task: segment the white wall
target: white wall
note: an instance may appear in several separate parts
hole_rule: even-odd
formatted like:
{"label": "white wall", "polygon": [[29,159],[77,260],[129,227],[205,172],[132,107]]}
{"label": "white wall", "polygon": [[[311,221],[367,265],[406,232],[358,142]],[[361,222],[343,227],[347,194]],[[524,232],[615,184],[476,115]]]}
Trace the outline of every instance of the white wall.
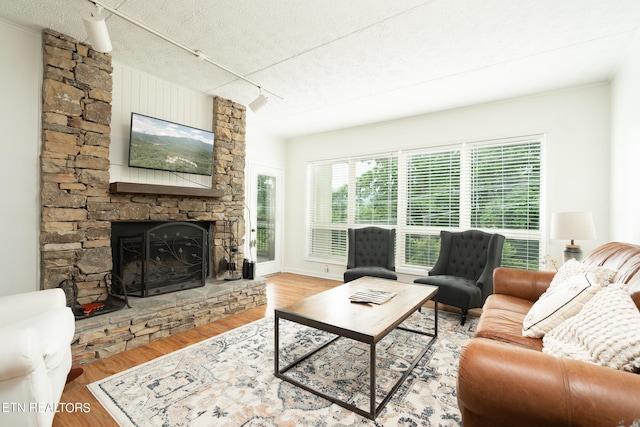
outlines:
{"label": "white wall", "polygon": [[41,34],[0,20],[0,56],[2,60],[0,75],[0,158],[4,159],[0,172],[1,187],[0,202],[0,296],[37,290],[39,286],[40,259],[39,254],[40,205],[39,200],[40,178],[39,157],[41,128],[42,44]]}
{"label": "white wall", "polygon": [[612,83],[612,144],[611,167],[611,229],[610,240],[619,241],[640,244],[640,200],[638,188],[640,177],[640,37],[638,37]]}
{"label": "white wall", "polygon": [[[397,149],[404,149],[542,133],[547,134],[547,195],[542,202],[546,204],[545,222],[549,221],[552,211],[592,210],[599,240],[590,242],[579,242],[586,253],[609,239],[609,186],[610,88],[606,83],[596,85],[508,100],[337,131],[291,139],[288,144],[287,167],[287,194],[286,209],[287,221],[285,243],[287,250],[285,269],[289,271],[320,276],[324,275],[324,265],[304,260],[305,202],[304,197],[291,197],[297,194],[305,194],[306,168],[309,161]],[[550,241],[547,250],[555,260],[562,260],[561,252],[566,242]],[[329,277],[340,278],[345,265],[331,265]]]}
{"label": "white wall", "polygon": [[287,145],[285,140],[277,136],[268,133],[258,126],[253,124],[253,114],[249,109],[247,112],[246,144],[247,154],[246,161],[248,165],[255,164],[269,166],[282,169],[286,169]]}

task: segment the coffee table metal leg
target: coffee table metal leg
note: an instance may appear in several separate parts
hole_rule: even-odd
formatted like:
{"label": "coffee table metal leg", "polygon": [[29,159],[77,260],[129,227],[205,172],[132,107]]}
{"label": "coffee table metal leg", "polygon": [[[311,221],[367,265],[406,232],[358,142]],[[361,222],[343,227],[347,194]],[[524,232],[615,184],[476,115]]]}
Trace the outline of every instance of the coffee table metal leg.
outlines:
{"label": "coffee table metal leg", "polygon": [[433,336],[436,337],[438,336],[438,294],[436,293],[431,299],[433,300],[433,304],[435,307],[433,311],[435,317],[435,321],[434,325],[435,331]]}
{"label": "coffee table metal leg", "polygon": [[375,342],[370,345],[370,418],[375,420],[376,412],[376,344]]}
{"label": "coffee table metal leg", "polygon": [[274,330],[274,371],[277,376],[279,372],[279,317],[276,313],[275,317]]}

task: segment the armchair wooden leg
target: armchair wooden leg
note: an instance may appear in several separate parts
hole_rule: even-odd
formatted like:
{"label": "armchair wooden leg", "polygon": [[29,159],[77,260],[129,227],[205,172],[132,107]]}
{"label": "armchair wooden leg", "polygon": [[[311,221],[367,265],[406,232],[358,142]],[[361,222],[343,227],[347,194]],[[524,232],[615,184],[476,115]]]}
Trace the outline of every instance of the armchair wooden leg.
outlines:
{"label": "armchair wooden leg", "polygon": [[67,384],[79,377],[79,376],[83,374],[83,368],[81,367],[72,367],[70,371],[67,376],[66,383]]}

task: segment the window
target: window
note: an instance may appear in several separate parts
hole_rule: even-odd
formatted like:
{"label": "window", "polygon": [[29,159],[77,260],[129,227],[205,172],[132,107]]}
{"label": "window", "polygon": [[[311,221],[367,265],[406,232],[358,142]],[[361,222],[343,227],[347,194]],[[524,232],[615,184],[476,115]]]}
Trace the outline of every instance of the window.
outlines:
{"label": "window", "polygon": [[353,164],[355,175],[354,183],[355,187],[355,197],[353,223],[358,224],[383,225],[397,225],[397,204],[398,200],[397,193],[398,188],[397,177],[398,168],[397,157],[384,157],[382,158],[364,159],[356,160]]}
{"label": "window", "polygon": [[346,228],[368,224],[397,228],[397,267],[431,267],[439,254],[439,234],[441,230],[455,231],[473,228],[505,235],[506,240],[503,252],[503,265],[537,270],[542,254],[543,233],[541,229],[542,159],[544,136],[528,137],[394,153],[384,156],[313,163],[309,164],[308,257],[323,260],[339,260],[344,263],[346,256]]}
{"label": "window", "polygon": [[307,255],[315,259],[333,261],[344,261],[346,254],[346,236],[348,213],[348,162],[339,161],[334,163],[318,163],[311,166],[308,171],[307,183],[308,207],[308,236]]}
{"label": "window", "polygon": [[407,159],[407,200],[406,205],[408,226],[437,227],[441,228],[458,227],[460,222],[460,150],[410,155]]}
{"label": "window", "polygon": [[537,269],[540,264],[542,234],[540,229],[541,152],[542,146],[539,140],[526,140],[505,143],[471,146],[469,156],[471,164],[470,211],[470,228],[497,229],[507,237],[503,250],[503,265],[522,268]]}
{"label": "window", "polygon": [[397,170],[397,156],[386,156],[362,158],[315,163],[309,166],[307,183],[308,205],[308,255],[311,259],[342,261],[346,258],[347,243],[346,236],[347,228],[359,225],[397,226]]}
{"label": "window", "polygon": [[406,156],[406,192],[402,198],[407,202],[402,204],[406,209],[406,218],[404,225],[397,234],[397,242],[404,241],[404,246],[398,248],[399,256],[404,255],[402,262],[396,264],[417,267],[433,266],[438,256],[440,244],[439,239],[439,232],[443,229],[456,229],[460,227],[460,212],[461,153],[459,149],[448,149],[423,152],[411,153]]}

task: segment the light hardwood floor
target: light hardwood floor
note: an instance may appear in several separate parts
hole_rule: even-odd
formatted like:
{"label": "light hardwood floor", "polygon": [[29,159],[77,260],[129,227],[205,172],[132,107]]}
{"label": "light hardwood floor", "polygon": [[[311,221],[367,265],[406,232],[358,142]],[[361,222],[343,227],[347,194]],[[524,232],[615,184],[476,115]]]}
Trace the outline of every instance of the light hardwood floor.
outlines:
{"label": "light hardwood floor", "polygon": [[192,329],[113,356],[83,365],[84,373],[66,386],[60,402],[76,404],[89,404],[90,413],[73,413],[59,412],[54,419],[53,427],[89,426],[93,427],[106,426],[111,427],[117,425],[85,386],[90,383],[141,364],[153,359],[262,318],[272,315],[274,308],[286,306],[296,301],[342,284],[343,282],[288,273],[280,273],[267,278],[267,305],[248,310]]}
{"label": "light hardwood floor", "polygon": [[[94,382],[161,356],[273,314],[275,307],[284,307],[298,300],[341,285],[341,281],[331,280],[289,273],[280,273],[267,278],[267,305],[248,310],[192,329],[107,358],[83,365],[84,373],[66,386],[60,402],[75,404],[89,404],[90,413],[75,413],[59,412],[54,419],[53,427],[73,427],[77,426],[110,427],[118,426],[97,401],[86,387],[87,384]],[[478,310],[470,310],[470,315],[479,315]]]}

